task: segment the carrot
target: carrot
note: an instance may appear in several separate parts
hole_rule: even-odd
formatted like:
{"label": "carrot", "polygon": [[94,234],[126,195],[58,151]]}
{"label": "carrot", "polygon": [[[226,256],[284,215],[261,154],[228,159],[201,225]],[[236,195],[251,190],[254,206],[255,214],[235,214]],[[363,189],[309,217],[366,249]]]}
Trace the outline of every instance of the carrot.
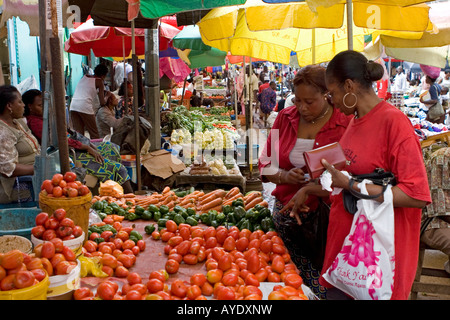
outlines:
{"label": "carrot", "polygon": [[254,207],[257,204],[263,201],[264,199],[260,197],[256,198],[246,204],[245,205],[245,210],[249,210],[249,209]]}
{"label": "carrot", "polygon": [[166,186],[163,190],[162,194],[168,193],[170,191],[170,187],[168,186]]}
{"label": "carrot", "polygon": [[224,198],[227,193],[226,191],[222,189],[218,189],[217,191],[216,189],[216,195],[221,198]]}
{"label": "carrot", "polygon": [[223,201],[222,198],[215,198],[215,199],[200,206],[200,207],[202,211],[207,210],[209,209],[220,205],[221,206]]}
{"label": "carrot", "polygon": [[[222,212],[222,208],[223,206],[221,205],[220,205],[207,209],[200,211],[200,213],[206,213],[210,211],[211,210],[216,210],[218,212]],[[198,209],[197,207],[197,211],[198,213]]]}
{"label": "carrot", "polygon": [[199,197],[199,200],[202,201],[202,200],[207,198],[211,196],[212,195],[216,195],[214,194],[218,193],[219,189],[215,190],[214,190],[205,194],[204,195]]}
{"label": "carrot", "polygon": [[174,200],[172,196],[173,195],[169,195],[166,199],[159,203],[162,205],[166,205],[172,201]]}
{"label": "carrot", "polygon": [[239,198],[243,198],[243,197],[242,193],[239,193],[230,198],[226,199],[226,201],[232,201]]}
{"label": "carrot", "polygon": [[239,193],[240,190],[239,187],[235,187],[231,189],[230,189],[225,196],[224,199],[228,199]]}
{"label": "carrot", "polygon": [[244,196],[244,201],[245,203],[250,201],[257,197],[260,197],[261,195],[261,193],[257,191],[252,191],[252,192]]}
{"label": "carrot", "polygon": [[167,206],[170,210],[174,208],[175,204],[173,200],[171,201],[166,204]]}
{"label": "carrot", "polygon": [[237,197],[233,199],[229,199],[223,202],[224,207],[226,205],[230,205],[232,204],[234,200],[236,200],[240,198],[242,199],[242,196],[237,196]]}
{"label": "carrot", "polygon": [[263,202],[258,203],[258,204],[267,208],[268,206],[268,202],[265,200],[261,201]]}

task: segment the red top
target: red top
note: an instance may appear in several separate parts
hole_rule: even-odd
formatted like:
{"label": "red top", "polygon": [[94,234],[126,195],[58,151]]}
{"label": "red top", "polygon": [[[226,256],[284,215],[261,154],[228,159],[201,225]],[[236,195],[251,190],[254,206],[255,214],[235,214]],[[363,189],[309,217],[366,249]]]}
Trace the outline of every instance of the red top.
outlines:
{"label": "red top", "polygon": [[[290,106],[279,112],[271,129],[263,151],[258,163],[259,169],[263,182],[267,182],[263,175],[263,169],[268,165],[275,161],[273,165],[276,171],[264,173],[268,175],[273,175],[280,168],[286,170],[294,169],[294,165],[290,162],[289,155],[291,151],[294,147],[297,139],[297,134],[300,118],[300,114],[295,106]],[[320,129],[316,136],[313,149],[339,141],[347,127],[352,116],[346,116],[335,108],[331,117],[327,123]],[[278,184],[272,194],[274,196],[286,206],[289,201],[299,189],[301,185],[287,184]],[[282,143],[275,143],[274,148],[275,153],[272,157],[271,147],[272,149],[272,140],[275,142],[282,141]],[[276,137],[278,131],[279,136]]]}
{"label": "red top", "polygon": [[[25,118],[27,119],[27,124],[34,136],[38,139],[39,143],[41,143],[42,136],[43,118],[38,116],[33,115],[29,115]],[[73,147],[75,149],[81,149],[82,145],[82,143],[76,140],[69,138],[68,139],[68,143],[69,147]]]}
{"label": "red top", "polygon": [[270,86],[270,83],[268,82],[266,83],[265,83],[259,86],[259,93],[263,92],[262,91]]}
{"label": "red top", "polygon": [[[400,111],[383,100],[378,105],[362,118],[352,120],[349,125],[340,142],[346,156],[352,163],[345,169],[352,174],[361,174],[373,172],[374,168],[381,168],[393,172],[397,180],[397,186],[410,197],[427,202],[431,202],[426,171],[419,142],[409,119]],[[392,299],[407,300],[415,276],[418,258],[421,217],[421,209],[397,207],[394,209],[395,237],[395,268],[394,285]],[[342,194],[331,196],[332,203],[329,220],[325,258],[322,273],[326,272],[341,249],[345,238],[349,233],[353,218],[343,207]],[[320,283],[325,286],[331,287],[324,279],[320,277]]]}

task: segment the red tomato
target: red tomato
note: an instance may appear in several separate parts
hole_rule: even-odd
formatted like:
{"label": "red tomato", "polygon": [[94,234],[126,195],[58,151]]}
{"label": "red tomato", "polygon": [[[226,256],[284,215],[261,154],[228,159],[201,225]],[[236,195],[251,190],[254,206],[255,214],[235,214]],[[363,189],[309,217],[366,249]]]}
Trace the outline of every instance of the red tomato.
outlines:
{"label": "red tomato", "polygon": [[69,188],[78,189],[79,185],[77,183],[73,182],[67,182],[67,187]]}
{"label": "red tomato", "polygon": [[19,289],[28,287],[34,284],[35,278],[34,274],[30,271],[20,271],[16,273],[16,277],[14,278],[14,282],[15,288]]}
{"label": "red tomato", "polygon": [[219,259],[218,264],[218,268],[222,270],[223,271],[225,271],[231,268],[232,264],[232,259],[231,254],[227,254],[229,253],[225,254],[221,257]]}
{"label": "red tomato", "polygon": [[59,222],[60,227],[61,226],[69,227],[74,228],[75,226],[75,225],[74,221],[70,218],[66,218],[68,217],[64,218]]}
{"label": "red tomato", "polygon": [[116,291],[113,285],[107,282],[101,282],[97,288],[97,293],[100,298],[104,300],[112,300],[116,292]]}
{"label": "red tomato", "polygon": [[58,173],[56,174],[54,174],[51,180],[53,185],[58,186],[59,184],[63,179],[64,178],[62,174]]}
{"label": "red tomato", "polygon": [[108,266],[114,269],[118,267],[118,261],[116,257],[111,254],[105,253],[101,258],[101,262],[104,266]]}
{"label": "red tomato", "polygon": [[14,278],[15,280],[16,274],[10,274],[1,280],[0,285],[0,290],[5,291],[11,290],[15,289]]}
{"label": "red tomato", "polygon": [[48,194],[52,194],[54,186],[51,180],[47,179],[48,180],[44,180],[41,186],[41,190],[45,190],[47,193]]}
{"label": "red tomato", "polygon": [[301,286],[303,282],[302,277],[299,275],[295,273],[291,273],[293,274],[287,274],[284,279],[285,284],[288,286],[290,286],[296,289],[299,289]]}
{"label": "red tomato", "polygon": [[256,276],[254,274],[250,273],[245,277],[245,284],[248,285],[252,285],[258,287],[259,287],[260,283]]}
{"label": "red tomato", "polygon": [[93,297],[94,294],[93,293],[88,287],[80,287],[74,291],[73,296],[75,300],[81,300],[85,298],[92,297]]}
{"label": "red tomato", "polygon": [[201,296],[202,292],[200,287],[197,285],[192,285],[187,288],[187,290],[186,297],[190,300],[194,300],[200,296]]}
{"label": "red tomato", "polygon": [[42,213],[37,214],[35,218],[35,220],[36,226],[40,225],[44,226],[45,222],[47,221],[49,217],[48,213],[44,212],[40,212]]}
{"label": "red tomato", "polygon": [[81,185],[79,186],[78,186],[77,190],[79,195],[82,196],[89,194],[90,192],[89,188],[85,185]]}
{"label": "red tomato", "polygon": [[202,273],[196,273],[190,277],[190,284],[192,285],[196,285],[200,287],[202,287],[205,283],[207,281],[206,276]]}
{"label": "red tomato", "polygon": [[79,226],[76,225],[76,226],[71,229],[73,229],[73,233],[72,233],[75,238],[77,238],[83,234],[83,229]]}
{"label": "red tomato", "polygon": [[176,247],[177,253],[183,256],[187,254],[188,253],[191,246],[192,242],[188,240],[184,240],[177,246]]}
{"label": "red tomato", "polygon": [[152,271],[149,276],[149,279],[157,279],[163,282],[166,280],[165,274],[161,271]]}
{"label": "red tomato", "polygon": [[142,283],[142,280],[140,276],[137,272],[132,272],[128,274],[127,279],[128,283],[131,285],[138,284]]}
{"label": "red tomato", "polygon": [[223,243],[223,247],[226,251],[230,252],[234,250],[236,247],[236,241],[234,237],[230,236],[228,236]]}
{"label": "red tomato", "polygon": [[15,249],[3,254],[3,256],[1,260],[0,258],[1,265],[3,268],[8,269],[14,269],[22,265],[22,264],[24,260],[24,256],[20,250]]}
{"label": "red tomato", "polygon": [[118,266],[115,270],[115,276],[121,278],[126,278],[128,276],[129,272],[129,271],[126,267],[122,266]]}
{"label": "red tomato", "polygon": [[67,214],[65,209],[61,208],[57,209],[53,212],[53,217],[57,219],[59,221],[60,221],[66,217],[66,213]]}
{"label": "red tomato", "polygon": [[67,188],[67,193],[68,197],[72,198],[74,197],[78,197],[79,195],[78,189],[71,188]]}
{"label": "red tomato", "polygon": [[63,189],[61,187],[57,186],[53,188],[52,196],[53,195],[55,197],[61,197],[63,194]]}
{"label": "red tomato", "polygon": [[37,225],[31,229],[31,232],[35,238],[40,239],[42,238],[43,234],[45,231],[46,230],[44,226],[40,225]]}
{"label": "red tomato", "polygon": [[235,286],[238,282],[238,275],[235,273],[229,272],[231,273],[228,273],[222,277],[222,283],[226,286]]}
{"label": "red tomato", "polygon": [[146,285],[149,292],[151,293],[155,293],[164,289],[164,282],[159,279],[154,278],[150,278]]}
{"label": "red tomato", "polygon": [[52,239],[57,237],[56,234],[55,230],[51,229],[46,229],[48,230],[45,230],[42,236],[42,240],[48,241],[52,240]]}
{"label": "red tomato", "polygon": [[62,253],[57,253],[50,259],[49,259],[51,263],[53,268],[55,269],[58,263],[63,261],[67,261]]}
{"label": "red tomato", "polygon": [[36,269],[30,270],[33,274],[36,280],[41,281],[46,277],[46,272],[43,268],[40,268]]}
{"label": "red tomato", "polygon": [[180,298],[184,298],[186,296],[187,292],[187,288],[183,281],[179,279],[177,279],[172,282],[170,292],[174,295]]}
{"label": "red tomato", "polygon": [[76,259],[76,255],[69,247],[65,246],[64,245],[62,253],[66,259],[66,260],[71,261],[75,261]]}
{"label": "red tomato", "polygon": [[165,270],[170,274],[174,274],[174,273],[178,272],[179,268],[179,264],[176,260],[170,259],[169,258],[166,262],[165,266]]}
{"label": "red tomato", "polygon": [[146,247],[146,245],[145,241],[141,239],[142,240],[138,240],[136,244],[138,247],[140,251],[144,251]]}
{"label": "red tomato", "polygon": [[140,293],[136,290],[130,290],[126,295],[126,300],[142,300],[142,294]]}
{"label": "red tomato", "polygon": [[278,273],[280,274],[284,271],[285,265],[284,259],[279,255],[277,255],[273,258],[271,266],[273,271]]}
{"label": "red tomato", "polygon": [[77,178],[76,173],[69,171],[65,173],[63,177],[65,181],[69,183],[70,182],[74,182],[76,179]]}
{"label": "red tomato", "polygon": [[198,262],[197,255],[192,254],[190,253],[189,253],[183,256],[183,262],[189,265],[194,265]]}
{"label": "red tomato", "polygon": [[175,221],[171,220],[169,220],[166,222],[166,226],[165,226],[168,231],[174,233],[178,230],[178,226]]}
{"label": "red tomato", "polygon": [[67,182],[65,180],[61,180],[59,184],[59,188],[60,186],[63,190],[64,191],[67,186]]}
{"label": "red tomato", "polygon": [[217,294],[217,299],[220,300],[234,300],[236,299],[236,295],[234,290],[229,287],[223,286],[219,288]]}
{"label": "red tomato", "polygon": [[55,246],[52,242],[45,242],[42,247],[41,256],[50,260],[51,259],[52,259],[55,254],[56,251]]}
{"label": "red tomato", "polygon": [[63,252],[64,244],[63,240],[59,238],[55,238],[50,240],[54,245],[55,247],[55,253],[58,253]]}
{"label": "red tomato", "polygon": [[56,265],[56,269],[55,273],[58,275],[63,275],[68,274],[72,271],[71,270],[75,268],[69,261],[61,261]]}
{"label": "red tomato", "polygon": [[68,236],[72,235],[73,231],[73,228],[64,226],[59,226],[56,230],[56,235],[60,238],[64,238]]}
{"label": "red tomato", "polygon": [[55,230],[59,227],[59,223],[57,219],[53,217],[49,217],[46,221],[44,225],[45,228],[47,229],[51,229]]}
{"label": "red tomato", "polygon": [[225,228],[218,228],[216,232],[216,237],[217,241],[219,244],[223,244],[225,240],[228,236],[228,230]]}
{"label": "red tomato", "polygon": [[260,262],[259,255],[256,253],[252,253],[254,254],[250,254],[247,258],[247,269],[252,273],[256,273],[260,268]]}

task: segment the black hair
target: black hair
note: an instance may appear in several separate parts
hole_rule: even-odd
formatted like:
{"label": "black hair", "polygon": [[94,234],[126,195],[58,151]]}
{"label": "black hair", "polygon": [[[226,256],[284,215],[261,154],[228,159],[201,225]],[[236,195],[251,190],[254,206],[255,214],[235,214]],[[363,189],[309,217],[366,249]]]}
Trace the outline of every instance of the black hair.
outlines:
{"label": "black hair", "polygon": [[358,52],[350,50],[339,52],[332,60],[331,60],[326,69],[326,76],[338,82],[342,86],[347,79],[357,82],[365,88],[370,88],[373,82],[382,78],[384,73],[384,69],[379,63],[369,60],[362,54]]}
{"label": "black hair", "polygon": [[42,94],[40,90],[36,89],[31,89],[27,91],[22,95],[22,101],[23,101],[25,105],[24,116],[28,116],[30,114],[30,110],[29,105],[32,104],[37,96],[41,96]]}
{"label": "black hair", "polygon": [[0,86],[0,115],[4,112],[7,105],[9,103],[13,102],[16,98],[16,97],[15,93],[19,93],[18,89],[16,87],[9,85],[2,85],[4,86]]}
{"label": "black hair", "polygon": [[299,70],[295,76],[293,82],[295,88],[299,85],[304,84],[316,87],[319,92],[323,93],[327,92],[327,89],[325,81],[325,75],[326,69],[319,65],[307,65]]}
{"label": "black hair", "polygon": [[94,74],[98,77],[104,76],[108,74],[108,68],[107,66],[103,64],[100,64],[96,66],[94,70]]}

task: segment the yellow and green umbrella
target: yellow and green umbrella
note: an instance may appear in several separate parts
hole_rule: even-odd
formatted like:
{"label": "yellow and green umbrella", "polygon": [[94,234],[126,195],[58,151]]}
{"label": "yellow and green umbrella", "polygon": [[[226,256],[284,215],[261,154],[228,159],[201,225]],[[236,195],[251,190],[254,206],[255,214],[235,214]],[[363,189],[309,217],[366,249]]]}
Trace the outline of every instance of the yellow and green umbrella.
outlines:
{"label": "yellow and green umbrella", "polygon": [[[206,44],[224,51],[228,51],[232,54],[247,56],[289,65],[291,52],[296,52],[299,65],[303,65],[328,61],[339,52],[348,49],[348,30],[345,18],[341,27],[337,28],[320,28],[306,29],[293,27],[276,29],[276,25],[272,30],[253,31],[250,29],[248,9],[253,5],[258,4],[262,7],[269,6],[260,0],[248,0],[245,5],[240,6],[212,9],[198,24],[203,42]],[[362,28],[352,25],[352,34],[353,49],[357,51],[364,51],[364,37],[374,31],[366,28]],[[416,39],[422,36],[423,32],[375,31],[385,34],[393,34],[397,36]],[[260,20],[265,20],[268,30],[272,20],[272,15],[268,19],[267,16],[260,16]],[[286,8],[292,4],[284,4]]]}

